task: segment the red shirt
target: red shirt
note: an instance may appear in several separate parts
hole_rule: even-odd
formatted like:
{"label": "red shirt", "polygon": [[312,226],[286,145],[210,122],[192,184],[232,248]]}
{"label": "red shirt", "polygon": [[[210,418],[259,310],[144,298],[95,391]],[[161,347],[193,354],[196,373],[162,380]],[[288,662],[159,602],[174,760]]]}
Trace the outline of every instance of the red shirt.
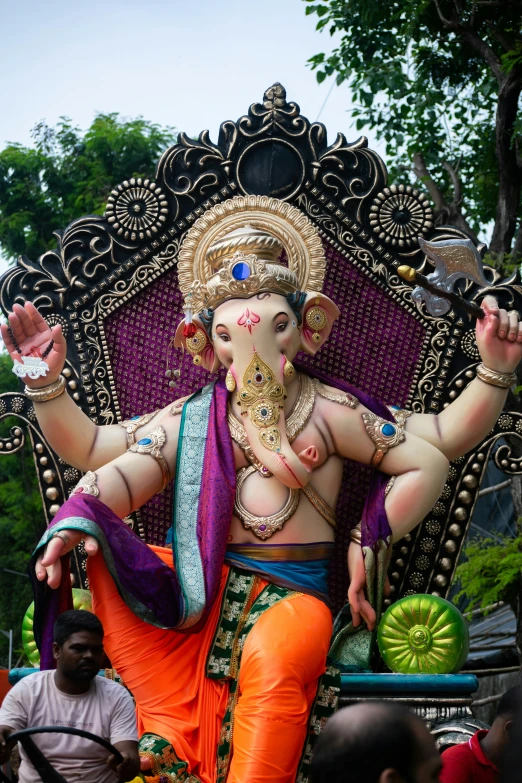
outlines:
{"label": "red shirt", "polygon": [[449,748],[442,753],[443,768],[440,778],[440,783],[499,783],[499,770],[485,755],[479,741],[486,736],[488,730],[479,730],[466,742]]}

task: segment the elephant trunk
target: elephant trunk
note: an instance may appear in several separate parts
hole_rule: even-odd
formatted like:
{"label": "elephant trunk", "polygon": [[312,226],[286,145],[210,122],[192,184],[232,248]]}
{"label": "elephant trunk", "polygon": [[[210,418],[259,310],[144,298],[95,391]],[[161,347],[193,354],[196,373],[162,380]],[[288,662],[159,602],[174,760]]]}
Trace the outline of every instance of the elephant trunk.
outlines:
{"label": "elephant trunk", "polygon": [[[294,452],[286,434],[284,409],[282,409],[284,381],[282,369],[284,362],[279,354],[276,372],[254,353],[254,358],[243,374],[239,374],[233,365],[232,370],[239,388],[238,397],[242,410],[242,419],[250,445],[257,459],[286,486],[297,489],[307,485],[316,457],[315,447],[311,446],[299,455]],[[259,378],[258,388],[252,393],[253,386]],[[280,392],[279,404],[277,401]]]}

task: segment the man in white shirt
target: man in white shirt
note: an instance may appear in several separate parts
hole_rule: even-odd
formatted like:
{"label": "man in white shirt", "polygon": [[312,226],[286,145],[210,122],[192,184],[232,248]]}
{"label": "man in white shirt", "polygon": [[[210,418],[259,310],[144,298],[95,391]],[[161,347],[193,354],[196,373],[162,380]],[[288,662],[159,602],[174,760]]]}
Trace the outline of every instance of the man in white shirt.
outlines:
{"label": "man in white shirt", "polygon": [[[52,766],[70,783],[114,783],[118,780],[129,781],[139,773],[138,739],[135,712],[131,696],[120,684],[97,676],[103,656],[103,627],[95,615],[86,611],[73,610],[62,613],[55,624],[53,649],[57,667],[55,671],[42,671],[25,677],[6,696],[0,710],[0,764],[6,762],[10,753],[9,734],[24,728],[39,726],[66,726],[85,730],[110,742],[123,755],[123,761],[118,764],[114,756],[98,744],[74,735],[55,733],[33,735],[32,739]],[[18,776],[20,783],[42,783],[40,777],[20,746],[21,763]]]}

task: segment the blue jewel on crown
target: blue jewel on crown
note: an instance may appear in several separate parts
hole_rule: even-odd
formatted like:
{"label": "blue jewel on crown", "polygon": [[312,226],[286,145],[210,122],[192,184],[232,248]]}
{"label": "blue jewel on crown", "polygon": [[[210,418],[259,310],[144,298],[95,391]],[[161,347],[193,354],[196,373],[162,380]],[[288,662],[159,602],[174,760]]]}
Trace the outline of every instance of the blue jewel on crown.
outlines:
{"label": "blue jewel on crown", "polygon": [[250,266],[246,263],[242,261],[238,261],[232,268],[231,273],[233,278],[238,281],[242,281],[247,279],[250,277],[251,271]]}

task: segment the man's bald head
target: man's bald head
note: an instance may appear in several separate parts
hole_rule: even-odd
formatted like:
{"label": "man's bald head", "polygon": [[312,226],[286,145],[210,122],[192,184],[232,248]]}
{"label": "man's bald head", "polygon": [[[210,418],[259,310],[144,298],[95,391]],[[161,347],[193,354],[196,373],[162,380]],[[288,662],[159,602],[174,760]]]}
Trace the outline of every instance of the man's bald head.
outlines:
{"label": "man's bald head", "polygon": [[436,783],[441,767],[440,758],[433,739],[422,720],[405,708],[392,703],[380,702],[366,702],[342,709],[331,718],[318,741],[312,761],[312,783]]}

